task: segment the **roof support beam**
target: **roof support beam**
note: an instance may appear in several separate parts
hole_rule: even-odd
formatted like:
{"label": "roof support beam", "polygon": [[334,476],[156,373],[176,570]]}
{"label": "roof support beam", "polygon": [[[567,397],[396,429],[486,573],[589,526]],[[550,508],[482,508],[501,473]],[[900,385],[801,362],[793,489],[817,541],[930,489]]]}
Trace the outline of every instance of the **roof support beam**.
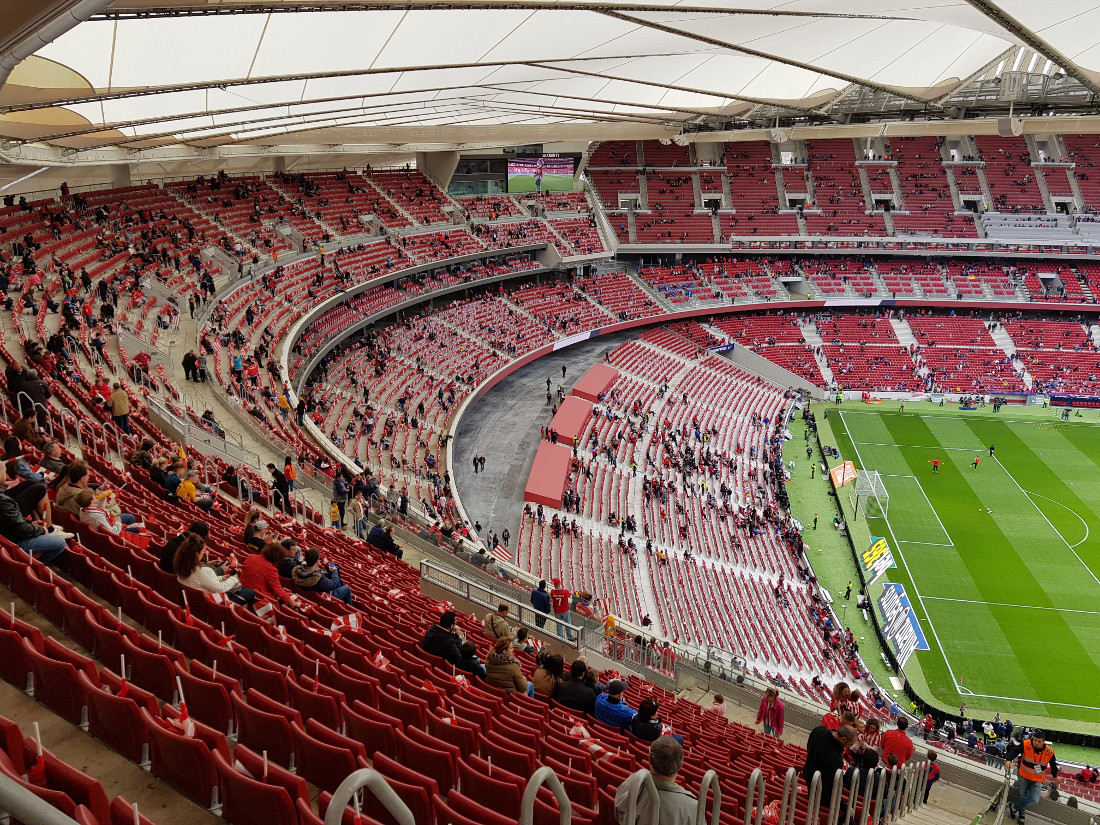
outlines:
{"label": "roof support beam", "polygon": [[859,85],[893,94],[905,99],[924,104],[928,104],[927,100],[887,85],[794,60],[763,52],[722,40],[688,32],[675,27],[647,20],[612,10],[606,9],[601,12],[606,16],[636,25],[717,47],[836,78],[851,84]]}
{"label": "roof support beam", "polygon": [[6,82],[13,69],[23,60],[96,14],[104,11],[110,7],[112,0],[62,0],[46,8],[31,23],[0,44],[0,87]]}
{"label": "roof support beam", "polygon": [[1048,58],[1095,95],[1100,95],[1100,87],[1095,78],[1075,64],[1070,58],[1051,45],[1031,29],[1027,27],[989,0],[966,0],[969,4],[988,18],[1040,54]]}

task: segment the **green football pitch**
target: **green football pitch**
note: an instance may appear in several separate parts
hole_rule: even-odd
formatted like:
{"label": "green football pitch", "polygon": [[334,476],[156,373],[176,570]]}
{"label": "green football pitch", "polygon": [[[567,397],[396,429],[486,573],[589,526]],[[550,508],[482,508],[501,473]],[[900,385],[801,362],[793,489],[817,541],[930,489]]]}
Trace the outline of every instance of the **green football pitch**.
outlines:
{"label": "green football pitch", "polygon": [[[574,186],[574,175],[565,174],[545,173],[542,180],[542,192],[565,192],[572,191]],[[534,175],[515,175],[509,176],[507,186],[509,193],[532,193],[536,191],[535,179]]]}
{"label": "green football pitch", "polygon": [[[830,417],[843,457],[880,474],[889,495],[887,518],[867,518],[869,533],[886,537],[898,564],[885,578],[904,585],[931,650],[913,653],[939,706],[956,709],[965,700],[971,712],[1030,715],[1058,720],[1100,721],[1100,426],[1091,423],[1013,418],[1010,408],[997,416],[957,414],[911,414],[834,408]],[[876,582],[870,593],[876,600],[883,587]],[[847,506],[851,485],[839,491]],[[932,459],[944,462],[934,474]]]}

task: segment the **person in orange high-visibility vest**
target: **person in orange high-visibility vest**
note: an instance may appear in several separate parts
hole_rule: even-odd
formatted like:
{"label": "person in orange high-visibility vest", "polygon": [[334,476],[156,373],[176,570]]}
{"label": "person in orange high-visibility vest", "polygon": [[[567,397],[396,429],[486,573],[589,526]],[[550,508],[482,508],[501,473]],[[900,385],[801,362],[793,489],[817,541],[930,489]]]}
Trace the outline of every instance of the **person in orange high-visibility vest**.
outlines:
{"label": "person in orange high-visibility vest", "polygon": [[1029,738],[1024,738],[1021,743],[1010,745],[1006,753],[1005,769],[1010,770],[1014,761],[1018,762],[1018,774],[1017,787],[1019,794],[1019,799],[1007,807],[1010,817],[1024,823],[1026,807],[1039,801],[1042,787],[1048,768],[1055,788],[1059,770],[1053,749],[1046,743],[1043,731],[1033,730]]}
{"label": "person in orange high-visibility vest", "polygon": [[293,459],[289,456],[285,456],[284,469],[283,473],[287,480],[289,491],[293,492],[297,475],[296,470],[293,464]]}

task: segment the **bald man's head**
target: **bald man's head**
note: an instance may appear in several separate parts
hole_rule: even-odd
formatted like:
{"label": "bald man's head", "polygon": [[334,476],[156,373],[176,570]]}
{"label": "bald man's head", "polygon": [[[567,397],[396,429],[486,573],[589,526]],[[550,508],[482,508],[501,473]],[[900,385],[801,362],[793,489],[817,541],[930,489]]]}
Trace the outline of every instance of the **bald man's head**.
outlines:
{"label": "bald man's head", "polygon": [[857,740],[858,732],[854,726],[848,725],[842,725],[835,733],[837,740],[846,747],[850,746]]}

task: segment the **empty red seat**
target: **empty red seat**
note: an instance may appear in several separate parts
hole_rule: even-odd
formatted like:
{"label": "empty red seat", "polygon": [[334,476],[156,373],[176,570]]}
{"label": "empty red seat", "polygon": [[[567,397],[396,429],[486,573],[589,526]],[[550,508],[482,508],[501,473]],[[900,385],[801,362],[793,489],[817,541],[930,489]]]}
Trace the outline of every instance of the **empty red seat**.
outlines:
{"label": "empty red seat", "polygon": [[290,724],[284,716],[260,710],[245,703],[241,697],[233,695],[231,699],[238,730],[238,742],[257,752],[267,751],[269,758],[281,765],[290,769],[294,768],[294,745]]}
{"label": "empty red seat", "polygon": [[220,785],[223,818],[233,825],[297,825],[298,819],[296,807],[288,792],[281,786],[256,780],[238,769],[224,756],[214,752],[213,759]]}
{"label": "empty red seat", "polygon": [[[218,804],[218,779],[211,749],[201,738],[185,736],[156,720],[144,708],[139,711],[149,739],[150,767],[152,773],[170,784],[194,802],[204,807],[214,809]],[[219,749],[227,759],[228,751],[223,736]]]}
{"label": "empty red seat", "polygon": [[294,743],[297,773],[318,787],[331,792],[335,791],[340,782],[356,769],[355,756],[346,748],[329,744],[311,736],[298,724],[290,726]]}

